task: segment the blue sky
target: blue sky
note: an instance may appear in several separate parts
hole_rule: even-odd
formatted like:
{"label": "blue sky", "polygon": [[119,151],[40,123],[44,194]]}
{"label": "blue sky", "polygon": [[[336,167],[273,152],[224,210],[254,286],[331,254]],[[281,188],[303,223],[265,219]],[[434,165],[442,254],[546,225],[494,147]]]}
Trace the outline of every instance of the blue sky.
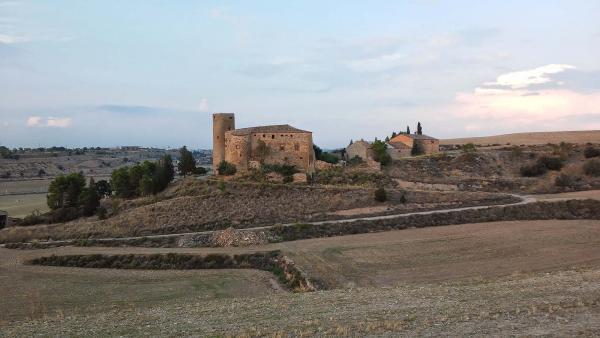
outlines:
{"label": "blue sky", "polygon": [[350,139],[382,137],[421,121],[427,134],[443,138],[525,131],[600,129],[600,1],[438,1],[434,0],[392,1],[50,1],[0,0],[0,144],[12,146],[109,146],[122,145],[211,147],[211,112],[236,112],[237,127],[288,123],[314,132],[315,143],[328,148],[345,146]]}

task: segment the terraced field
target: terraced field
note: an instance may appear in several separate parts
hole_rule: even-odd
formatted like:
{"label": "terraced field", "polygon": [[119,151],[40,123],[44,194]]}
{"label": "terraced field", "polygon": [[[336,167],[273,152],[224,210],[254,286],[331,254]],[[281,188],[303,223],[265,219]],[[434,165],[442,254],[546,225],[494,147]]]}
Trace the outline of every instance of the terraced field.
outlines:
{"label": "terraced field", "polygon": [[[66,247],[42,250],[0,250],[0,322],[6,335],[26,335],[42,332],[49,335],[126,335],[143,333],[149,335],[191,335],[232,334],[246,336],[284,333],[338,335],[357,334],[394,335],[447,334],[454,335],[515,334],[592,335],[600,332],[600,221],[530,221],[457,225],[298,241],[245,248],[162,249],[148,248],[90,248]],[[281,249],[310,275],[323,281],[330,289],[311,293],[294,294],[282,290],[269,273],[252,270],[140,271],[28,266],[22,262],[38,256],[96,253],[105,254],[179,252],[202,254],[263,251]]]}

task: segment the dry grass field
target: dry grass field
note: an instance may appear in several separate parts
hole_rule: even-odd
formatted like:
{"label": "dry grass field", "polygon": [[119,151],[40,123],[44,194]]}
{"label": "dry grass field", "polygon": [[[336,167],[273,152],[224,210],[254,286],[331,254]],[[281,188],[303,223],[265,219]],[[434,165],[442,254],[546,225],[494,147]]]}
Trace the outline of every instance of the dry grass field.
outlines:
{"label": "dry grass field", "polygon": [[478,145],[491,145],[495,144],[504,145],[538,145],[551,143],[556,144],[563,142],[579,144],[592,143],[600,143],[600,130],[592,130],[590,131],[569,131],[518,133],[491,136],[464,138],[446,139],[440,140],[440,145],[460,145],[470,143]]}
{"label": "dry grass field", "polygon": [[44,192],[43,194],[32,194],[10,195],[0,196],[0,210],[8,212],[9,216],[14,217],[21,218],[26,216],[37,210],[43,213],[49,211],[47,204],[46,195]]}
{"label": "dry grass field", "polygon": [[[29,335],[42,332],[47,335],[153,335],[274,335],[281,333],[312,335],[457,335],[593,335],[600,333],[600,221],[531,221],[458,225],[299,241],[247,248],[159,249],[143,248],[87,248],[67,247],[33,251],[0,249],[0,322],[6,335]],[[212,252],[236,253],[280,249],[313,277],[320,278],[333,289],[314,293],[292,294],[275,288],[269,273],[247,270],[195,271],[152,271],[106,270],[29,266],[22,266],[23,260],[50,254],[180,252],[204,254]]]}

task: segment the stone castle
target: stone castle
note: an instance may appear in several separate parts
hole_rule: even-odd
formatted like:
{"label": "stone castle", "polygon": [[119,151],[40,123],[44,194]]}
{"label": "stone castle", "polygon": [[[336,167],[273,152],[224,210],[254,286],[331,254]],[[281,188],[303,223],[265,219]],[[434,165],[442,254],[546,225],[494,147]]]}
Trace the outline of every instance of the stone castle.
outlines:
{"label": "stone castle", "polygon": [[288,125],[272,125],[235,129],[235,115],[230,113],[215,113],[213,117],[213,171],[217,175],[219,164],[223,161],[233,164],[239,172],[243,173],[251,169],[258,169],[263,164],[292,165],[307,174],[312,174],[315,170],[315,157],[311,132],[298,129]]}

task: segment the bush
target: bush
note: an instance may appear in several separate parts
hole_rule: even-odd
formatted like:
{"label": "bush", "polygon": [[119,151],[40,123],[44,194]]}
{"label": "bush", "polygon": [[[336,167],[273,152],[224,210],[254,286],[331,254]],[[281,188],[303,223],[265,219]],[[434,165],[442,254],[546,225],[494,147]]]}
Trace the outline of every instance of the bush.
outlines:
{"label": "bush", "polygon": [[387,193],[384,187],[379,187],[379,188],[375,190],[374,197],[377,202],[383,202],[387,201]]}
{"label": "bush", "polygon": [[546,173],[547,172],[547,168],[539,163],[535,163],[535,164],[523,166],[520,168],[520,172],[522,176],[529,177],[533,177],[540,176]]}
{"label": "bush", "polygon": [[219,164],[218,169],[218,174],[220,175],[229,176],[234,175],[237,171],[237,169],[235,165],[226,161],[223,161]]}
{"label": "bush", "polygon": [[466,153],[472,153],[477,151],[476,146],[472,143],[468,143],[466,144],[465,144],[461,147],[463,152]]}
{"label": "bush", "polygon": [[560,171],[563,166],[563,161],[560,157],[556,157],[542,156],[542,157],[538,159],[538,163],[546,168],[546,169],[554,171]]}
{"label": "bush", "polygon": [[584,153],[585,158],[592,158],[600,156],[600,149],[594,147],[590,145],[585,148]]}
{"label": "bush", "polygon": [[593,159],[588,161],[583,165],[584,174],[595,177],[599,177],[600,175],[600,159]]}
{"label": "bush", "polygon": [[579,177],[573,176],[563,173],[560,174],[560,175],[556,177],[555,181],[555,185],[559,187],[572,187],[576,185],[579,180],[580,182],[581,178]]}
{"label": "bush", "polygon": [[275,172],[280,174],[285,177],[288,176],[294,176],[292,175],[298,172],[298,170],[295,166],[291,165],[283,164],[285,165],[273,164],[263,164],[261,167],[261,171],[264,173]]}
{"label": "bush", "polygon": [[196,167],[194,170],[193,174],[198,175],[205,175],[207,173],[207,169],[203,167]]}
{"label": "bush", "polygon": [[540,176],[544,174],[549,170],[556,171],[560,171],[563,166],[563,160],[559,157],[542,156],[534,164],[521,167],[520,171],[522,176],[533,177]]}
{"label": "bush", "polygon": [[356,165],[364,163],[363,159],[360,156],[356,155],[356,156],[348,160],[348,164],[352,165]]}

